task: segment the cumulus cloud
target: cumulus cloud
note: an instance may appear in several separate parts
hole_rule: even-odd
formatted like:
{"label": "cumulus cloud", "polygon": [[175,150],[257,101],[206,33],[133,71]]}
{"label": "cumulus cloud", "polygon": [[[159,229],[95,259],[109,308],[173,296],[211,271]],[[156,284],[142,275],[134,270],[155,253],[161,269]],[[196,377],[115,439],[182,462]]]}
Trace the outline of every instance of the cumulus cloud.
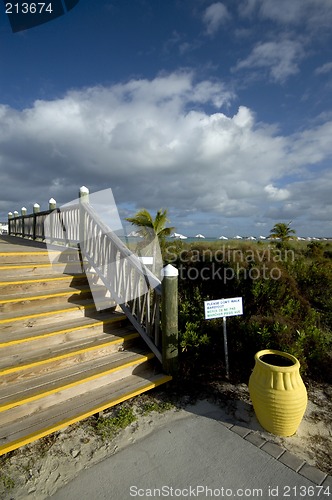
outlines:
{"label": "cumulus cloud", "polygon": [[[138,208],[145,207],[153,211],[161,207],[169,208],[172,215],[172,224],[178,226],[206,213],[206,221],[221,221],[228,217],[261,220],[264,216],[283,212],[284,203],[295,203],[301,207],[307,194],[318,212],[323,209],[325,198],[320,190],[331,192],[332,179],[323,173],[317,180],[314,192],[309,189],[313,170],[332,158],[332,121],[325,122],[316,127],[288,137],[276,134],[276,128],[257,122],[254,111],[241,105],[235,113],[226,112],[234,96],[222,82],[206,80],[197,81],[191,72],[182,72],[159,76],[151,80],[137,79],[107,87],[94,87],[68,92],[61,98],[51,101],[39,100],[30,108],[18,111],[6,106],[0,106],[0,183],[2,190],[0,205],[2,220],[9,210],[18,210],[24,205],[31,209],[33,202],[39,202],[44,209],[49,198],[54,197],[59,205],[76,197],[79,186],[86,185],[93,191],[111,187],[116,201],[126,217]],[[297,184],[285,184],[284,178],[301,173],[306,188],[297,189]],[[271,212],[265,211],[267,202]]]}
{"label": "cumulus cloud", "polygon": [[304,51],[301,43],[297,40],[282,40],[279,42],[275,41],[263,42],[257,44],[247,58],[238,62],[232,71],[236,71],[244,69],[255,70],[267,70],[268,73],[272,81],[282,83],[286,81],[289,77],[299,72],[299,62],[304,56]]}
{"label": "cumulus cloud", "polygon": [[318,3],[317,0],[280,0],[277,2],[274,0],[243,0],[239,6],[239,11],[241,15],[250,17],[257,14],[264,19],[269,19],[280,23],[284,25],[300,25],[305,26],[312,30],[327,28],[329,29],[332,21],[332,8],[330,0],[320,0]]}
{"label": "cumulus cloud", "polygon": [[267,194],[270,199],[275,200],[282,201],[280,200],[285,200],[290,197],[290,193],[287,189],[279,188],[276,187],[271,184],[269,184],[264,187],[264,190]]}
{"label": "cumulus cloud", "polygon": [[321,66],[317,68],[316,67],[315,74],[326,74],[331,72],[332,70],[332,62],[327,62]]}
{"label": "cumulus cloud", "polygon": [[230,19],[230,15],[228,11],[226,6],[221,2],[217,2],[210,5],[205,11],[203,15],[203,21],[206,27],[206,31],[208,35],[212,35],[216,33],[222,24],[223,24]]}

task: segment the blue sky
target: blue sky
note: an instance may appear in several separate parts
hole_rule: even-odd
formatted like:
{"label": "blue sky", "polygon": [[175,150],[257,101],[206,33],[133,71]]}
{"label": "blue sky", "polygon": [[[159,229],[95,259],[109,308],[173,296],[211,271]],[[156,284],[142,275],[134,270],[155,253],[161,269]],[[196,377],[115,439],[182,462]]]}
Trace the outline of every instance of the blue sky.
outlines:
{"label": "blue sky", "polygon": [[138,209],[144,207],[154,212],[160,208],[168,208],[171,225],[187,236],[202,233],[208,236],[267,235],[275,222],[292,220],[292,225],[301,236],[332,236],[332,15],[332,0],[245,0],[216,2],[204,0],[81,0],[75,8],[52,22],[13,34],[2,4],[0,10],[0,220],[5,220],[8,212],[26,206],[29,212],[36,201],[46,210],[49,198],[54,197],[59,206],[77,197],[79,187],[86,184],[92,192],[111,187],[122,218],[132,215]]}

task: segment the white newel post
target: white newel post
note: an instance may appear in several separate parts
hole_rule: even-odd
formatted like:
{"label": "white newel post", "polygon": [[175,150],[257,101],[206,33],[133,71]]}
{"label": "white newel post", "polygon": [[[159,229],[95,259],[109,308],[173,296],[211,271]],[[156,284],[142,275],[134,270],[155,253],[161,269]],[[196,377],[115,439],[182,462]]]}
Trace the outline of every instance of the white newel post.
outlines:
{"label": "white newel post", "polygon": [[11,225],[11,221],[13,218],[13,214],[14,213],[10,212],[8,214],[8,235],[11,235],[12,230]]}
{"label": "white newel post", "polygon": [[27,214],[27,210],[26,207],[22,207],[21,209],[22,223],[22,236],[24,239],[25,235],[25,221],[24,216],[28,215]]}
{"label": "white newel post", "polygon": [[37,215],[40,211],[40,205],[37,203],[36,202],[33,206],[33,240],[37,239],[36,238],[36,233],[37,219]]}
{"label": "white newel post", "polygon": [[90,203],[89,202],[89,190],[86,186],[82,186],[79,191],[79,243],[79,247],[81,251],[84,250],[84,245],[86,237],[86,233],[85,214],[84,204]]}
{"label": "white newel post", "polygon": [[49,208],[50,212],[51,210],[55,210],[56,208],[56,200],[53,198],[52,197],[49,201]]}
{"label": "white newel post", "polygon": [[[53,214],[49,215],[49,230],[50,234],[49,235],[50,243],[53,243],[54,239],[54,223]],[[49,211],[53,211],[56,210],[56,201],[54,198],[50,198],[52,199],[49,199]]]}

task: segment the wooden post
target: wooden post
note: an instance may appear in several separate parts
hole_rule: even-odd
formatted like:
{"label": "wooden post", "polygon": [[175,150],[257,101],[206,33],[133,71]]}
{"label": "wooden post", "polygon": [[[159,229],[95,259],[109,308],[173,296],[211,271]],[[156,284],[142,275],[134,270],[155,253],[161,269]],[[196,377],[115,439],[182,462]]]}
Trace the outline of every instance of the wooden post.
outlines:
{"label": "wooden post", "polygon": [[18,211],[14,211],[13,213],[13,217],[14,221],[13,220],[14,226],[14,233],[16,237],[18,233],[18,223],[17,218],[19,215]]}
{"label": "wooden post", "polygon": [[21,209],[22,221],[22,238],[26,237],[25,236],[25,226],[24,217],[25,215],[26,217],[27,211],[26,207],[22,207]]}
{"label": "wooden post", "polygon": [[55,198],[51,198],[49,201],[49,210],[52,211],[50,210],[55,210],[56,208],[56,200],[53,199]]}
{"label": "wooden post", "polygon": [[37,203],[35,203],[33,207],[33,240],[37,239],[36,238],[36,231],[37,219],[37,215],[40,211],[40,205]]}
{"label": "wooden post", "polygon": [[13,214],[14,213],[10,212],[8,214],[8,235],[11,235],[11,221],[13,218]]}
{"label": "wooden post", "polygon": [[89,189],[87,187],[83,186],[82,186],[79,191],[79,198],[81,202],[89,202]]}
{"label": "wooden post", "polygon": [[[49,227],[50,235],[49,233],[50,243],[52,244],[54,240],[54,230],[53,217],[52,213],[49,217]],[[56,200],[53,198],[52,197],[49,201],[49,211],[53,211],[56,210]]]}
{"label": "wooden post", "polygon": [[176,376],[179,367],[178,354],[179,349],[178,344],[178,270],[170,264],[163,269],[162,294],[162,361],[164,370],[170,374]]}
{"label": "wooden post", "polygon": [[79,213],[79,240],[78,244],[80,252],[84,249],[86,236],[85,219],[85,212],[83,204],[85,204],[89,203],[89,190],[86,186],[82,186],[79,191],[79,200],[80,204]]}

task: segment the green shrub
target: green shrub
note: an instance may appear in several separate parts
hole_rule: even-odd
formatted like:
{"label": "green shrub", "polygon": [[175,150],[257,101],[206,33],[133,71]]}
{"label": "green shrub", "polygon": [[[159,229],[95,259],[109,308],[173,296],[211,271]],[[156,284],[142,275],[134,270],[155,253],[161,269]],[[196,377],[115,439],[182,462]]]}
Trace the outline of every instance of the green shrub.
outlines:
{"label": "green shrub", "polygon": [[134,413],[133,409],[127,406],[121,406],[117,412],[116,416],[112,417],[104,417],[98,418],[95,428],[96,432],[101,436],[103,440],[112,439],[117,433],[120,429],[124,429],[129,425],[137,419]]}
{"label": "green shrub", "polygon": [[[232,243],[229,247],[222,250],[215,244],[211,245],[211,253],[206,242],[202,246],[196,243],[195,248],[186,247],[181,249],[181,257],[175,265],[183,270],[179,280],[179,325],[182,354],[181,358],[186,367],[184,371],[192,376],[196,374],[215,374],[214,367],[223,365],[223,349],[222,320],[204,320],[204,301],[237,296],[243,297],[244,315],[227,319],[228,342],[231,374],[243,381],[247,381],[254,363],[253,356],[258,350],[269,348],[283,350],[295,355],[300,360],[302,373],[309,377],[332,382],[331,368],[332,294],[332,261],[325,257],[324,246],[319,242],[307,245],[291,242],[272,249],[265,245],[254,245],[247,243],[237,247]],[[234,271],[232,279],[222,280],[226,269]],[[210,276],[207,270],[202,278],[202,269],[210,267],[214,279],[205,279]],[[278,279],[265,278],[274,269]],[[218,259],[214,258],[213,252],[219,248]],[[224,371],[218,368],[217,372],[223,375]],[[216,268],[220,270],[220,276],[215,272]],[[254,267],[256,272],[249,274]],[[188,279],[188,272],[191,277],[196,279]]]}

